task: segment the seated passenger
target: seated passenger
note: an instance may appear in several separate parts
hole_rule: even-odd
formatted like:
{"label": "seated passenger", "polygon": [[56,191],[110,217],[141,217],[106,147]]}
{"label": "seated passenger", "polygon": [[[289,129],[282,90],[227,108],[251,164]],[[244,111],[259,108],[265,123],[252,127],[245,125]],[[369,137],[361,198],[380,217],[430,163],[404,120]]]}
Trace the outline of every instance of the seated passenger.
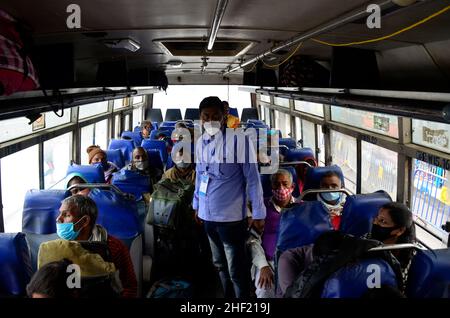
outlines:
{"label": "seated passenger", "polygon": [[[382,206],[379,211],[377,217],[374,218],[371,231],[368,236],[385,244],[390,244],[411,243],[415,242],[415,232],[412,214],[406,206],[400,203],[390,202]],[[281,254],[278,264],[278,270],[279,286],[282,294],[284,295],[287,289],[303,271],[312,263],[314,258],[313,251],[314,243],[306,246],[291,249],[287,250]],[[403,275],[405,278],[414,252],[413,249],[403,249],[391,252],[400,263]]]}
{"label": "seated passenger", "polygon": [[222,101],[225,113],[225,117],[226,123],[227,128],[237,128],[240,122],[239,118],[231,114],[230,115],[230,110],[229,103],[226,101]]}
{"label": "seated passenger", "polygon": [[105,152],[100,147],[95,145],[92,145],[87,148],[87,152],[89,157],[89,164],[93,165],[97,164],[101,164],[102,167],[104,171],[105,179],[105,183],[111,183],[112,175],[113,173],[118,171],[119,169],[114,163],[107,161],[107,156]]}
{"label": "seated passenger", "polygon": [[[345,195],[341,192],[329,192],[325,193],[317,193],[317,200],[323,203],[325,207],[329,210],[330,214],[330,220],[332,225],[335,230],[339,230],[341,218],[341,214],[345,201]],[[339,189],[343,188],[340,177],[336,172],[330,171],[323,176],[320,181],[320,189]]]}
{"label": "seated passenger", "polygon": [[183,159],[183,151],[182,147],[178,152],[176,147],[173,152],[172,150],[172,159],[175,165],[175,166],[167,170],[163,175],[162,179],[169,179],[173,181],[179,180],[183,180],[195,185],[196,174],[195,169],[195,163],[185,162]]}
{"label": "seated passenger", "polygon": [[51,262],[43,266],[34,274],[26,288],[27,294],[29,298],[76,298],[77,294],[77,289],[68,287],[67,282],[72,272],[67,272],[67,268],[72,262],[66,258],[60,261]]}
{"label": "seated passenger", "polygon": [[141,134],[142,138],[147,139],[150,137],[150,133],[153,129],[153,126],[151,122],[146,120],[143,120],[141,124]]}
{"label": "seated passenger", "polygon": [[[69,180],[67,184],[66,189],[70,188],[71,186],[80,184],[84,184],[88,183],[86,179],[79,173],[73,173],[67,176]],[[72,196],[78,194],[87,196],[89,194],[90,190],[89,188],[84,188],[80,187],[78,188],[74,188],[70,190]]]}
{"label": "seated passenger", "polygon": [[132,157],[132,161],[125,167],[122,169],[134,171],[142,175],[145,175],[150,177],[152,184],[156,183],[160,180],[162,175],[162,171],[158,168],[154,167],[149,164],[148,155],[146,151],[143,147],[137,147],[133,150]]}
{"label": "seated passenger", "polygon": [[251,250],[252,261],[255,271],[255,278],[256,296],[259,298],[275,298],[274,269],[274,258],[276,246],[277,235],[282,209],[288,207],[294,203],[295,199],[292,195],[295,185],[293,182],[293,178],[290,172],[284,169],[279,169],[276,173],[271,176],[272,190],[273,196],[264,201],[267,210],[264,228],[262,235],[262,242],[259,237],[259,233],[253,234],[248,242]]}
{"label": "seated passenger", "polygon": [[74,195],[63,200],[60,209],[60,213],[56,220],[57,233],[60,238],[66,240],[86,241],[97,242],[106,242],[111,255],[111,259],[119,273],[121,283],[123,288],[122,297],[137,297],[137,282],[129,252],[126,246],[118,239],[108,234],[105,228],[95,223],[97,218],[98,212],[95,202],[89,197],[78,195]]}

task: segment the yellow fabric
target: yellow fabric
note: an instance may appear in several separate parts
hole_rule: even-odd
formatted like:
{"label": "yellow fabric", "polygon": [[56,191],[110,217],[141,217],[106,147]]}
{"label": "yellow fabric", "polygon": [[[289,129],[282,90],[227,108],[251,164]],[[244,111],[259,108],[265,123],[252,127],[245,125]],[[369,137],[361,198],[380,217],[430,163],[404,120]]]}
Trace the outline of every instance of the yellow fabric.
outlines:
{"label": "yellow fabric", "polygon": [[175,181],[181,179],[189,182],[194,185],[195,185],[196,174],[195,173],[195,169],[193,169],[186,175],[182,175],[181,171],[180,171],[176,166],[169,169],[164,173],[162,178],[165,179],[169,179],[173,181]]}
{"label": "yellow fabric", "polygon": [[240,122],[239,118],[230,114],[228,114],[227,117],[227,127],[230,128],[237,128]]}
{"label": "yellow fabric", "polygon": [[102,257],[98,254],[88,251],[81,246],[81,244],[75,241],[70,241],[59,239],[42,243],[39,249],[38,256],[38,269],[48,263],[55,261],[59,261],[65,258],[69,259],[80,267],[82,277],[99,276],[110,274],[116,271],[115,265],[112,263],[104,261]]}

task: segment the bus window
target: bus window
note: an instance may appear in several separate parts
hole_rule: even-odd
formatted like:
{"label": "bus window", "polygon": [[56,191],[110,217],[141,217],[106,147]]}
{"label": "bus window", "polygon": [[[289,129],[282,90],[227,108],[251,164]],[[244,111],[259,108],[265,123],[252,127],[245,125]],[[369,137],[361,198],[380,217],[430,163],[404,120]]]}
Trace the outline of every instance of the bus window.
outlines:
{"label": "bus window", "polygon": [[385,190],[391,196],[392,200],[396,201],[397,191],[397,153],[363,141],[361,147],[362,154],[361,167],[361,193],[370,193],[379,190]]}
{"label": "bus window", "polygon": [[412,125],[413,131],[412,138],[414,143],[445,152],[450,154],[450,125],[448,124],[427,121],[412,119]]}
{"label": "bus window", "polygon": [[313,150],[315,154],[316,147],[315,138],[315,134],[314,123],[304,120],[302,120],[302,129],[303,143],[303,147],[307,147],[313,149]]}
{"label": "bus window", "polygon": [[433,227],[434,232],[440,233],[442,237],[449,235],[440,227],[450,220],[450,196],[448,188],[450,175],[448,171],[442,168],[414,159],[412,170],[412,181],[413,185],[411,203],[411,211],[418,217]]}
{"label": "bus window", "polygon": [[1,184],[4,224],[5,228],[5,232],[19,232],[22,228],[22,214],[23,204],[26,192],[30,189],[39,189],[39,152],[38,144],[0,159],[1,169]]}
{"label": "bus window", "polygon": [[334,106],[331,106],[331,116],[333,121],[340,122],[352,126],[396,138],[398,138],[398,117],[390,115],[359,110],[353,109]]}
{"label": "bus window", "polygon": [[136,126],[140,125],[140,124],[142,120],[142,110],[143,110],[142,106],[140,106],[138,107],[133,109],[133,114],[132,119],[133,117],[132,124],[132,128],[136,127]]}
{"label": "bus window", "polygon": [[290,108],[290,106],[289,99],[278,97],[274,97],[274,104],[282,107],[289,108]]}
{"label": "bus window", "polygon": [[120,138],[121,133],[120,124],[121,119],[120,115],[115,115],[114,120],[114,130],[115,138]]}
{"label": "bus window", "polygon": [[268,103],[272,102],[270,100],[270,96],[268,95],[261,95],[263,94],[259,95],[260,96],[260,100],[264,102]]}
{"label": "bus window", "polygon": [[319,166],[325,166],[325,150],[324,139],[324,135],[322,131],[322,126],[317,124],[318,147],[319,149],[319,155],[318,160]]}
{"label": "bus window", "polygon": [[310,102],[295,100],[294,103],[294,109],[298,111],[315,115],[320,117],[324,117],[323,108],[323,104],[314,103]]}
{"label": "bus window", "polygon": [[260,118],[263,120],[265,120],[265,107],[261,106],[263,105],[258,105],[259,109],[260,109],[260,113],[258,114],[260,114]]}
{"label": "bus window", "polygon": [[106,113],[108,110],[108,101],[103,101],[105,102],[101,102],[84,105],[79,107],[79,119],[80,119],[88,118],[99,114]]}
{"label": "bus window", "polygon": [[265,115],[264,120],[266,124],[270,126],[270,111],[271,111],[268,107],[264,107],[265,109],[264,114],[265,112]]}
{"label": "bus window", "polygon": [[126,107],[130,104],[128,104],[128,100],[127,98],[123,98],[121,99],[115,99],[113,103],[113,109],[116,110],[121,108]]}
{"label": "bus window", "polygon": [[71,149],[72,133],[68,133],[44,142],[44,186],[46,189],[51,188],[56,188],[63,189],[65,185],[61,182],[65,177],[67,168],[70,163],[71,155]]}
{"label": "bus window", "polygon": [[143,102],[143,96],[141,95],[142,96],[137,96],[132,98],[132,104],[135,105]]}
{"label": "bus window", "polygon": [[123,130],[130,130],[130,116],[128,113],[125,117],[124,121],[124,125]]}
{"label": "bus window", "polygon": [[301,119],[299,117],[295,117],[295,138],[297,141],[302,139],[302,132]]}
{"label": "bus window", "polygon": [[94,143],[95,145],[99,145],[102,149],[107,149],[108,143],[108,120],[106,119],[99,122],[95,123],[95,138]]}
{"label": "bus window", "polygon": [[357,148],[356,139],[354,138],[335,131],[331,131],[331,148],[332,164],[335,164],[341,167],[345,178],[345,187],[354,193],[356,193],[356,188],[357,160]]}
{"label": "bus window", "polygon": [[290,115],[282,112],[276,111],[275,112],[275,128],[281,130],[283,138],[287,138],[291,137],[291,132]]}

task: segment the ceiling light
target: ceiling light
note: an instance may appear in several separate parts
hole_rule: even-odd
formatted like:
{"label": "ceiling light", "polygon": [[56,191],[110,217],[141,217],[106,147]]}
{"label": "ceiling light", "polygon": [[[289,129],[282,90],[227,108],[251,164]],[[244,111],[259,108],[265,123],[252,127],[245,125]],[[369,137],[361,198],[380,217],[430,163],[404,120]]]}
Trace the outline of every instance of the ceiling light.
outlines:
{"label": "ceiling light", "polygon": [[129,38],[124,38],[126,39],[109,39],[102,42],[107,46],[107,47],[115,49],[126,49],[132,52],[134,52],[140,49],[140,44],[137,42]]}
{"label": "ceiling light", "polygon": [[167,64],[168,65],[175,68],[180,67],[183,65],[183,61],[179,60],[170,60],[172,61],[168,61]]}

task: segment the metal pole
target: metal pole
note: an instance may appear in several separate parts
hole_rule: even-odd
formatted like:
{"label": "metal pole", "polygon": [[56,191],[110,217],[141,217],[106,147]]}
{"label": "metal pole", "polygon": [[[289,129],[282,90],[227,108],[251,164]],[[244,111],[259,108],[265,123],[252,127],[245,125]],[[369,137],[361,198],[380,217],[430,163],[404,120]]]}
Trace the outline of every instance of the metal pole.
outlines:
{"label": "metal pole", "polygon": [[207,49],[208,52],[212,51],[219,29],[222,20],[225,13],[225,10],[228,3],[228,0],[218,0],[213,19],[210,31]]}

